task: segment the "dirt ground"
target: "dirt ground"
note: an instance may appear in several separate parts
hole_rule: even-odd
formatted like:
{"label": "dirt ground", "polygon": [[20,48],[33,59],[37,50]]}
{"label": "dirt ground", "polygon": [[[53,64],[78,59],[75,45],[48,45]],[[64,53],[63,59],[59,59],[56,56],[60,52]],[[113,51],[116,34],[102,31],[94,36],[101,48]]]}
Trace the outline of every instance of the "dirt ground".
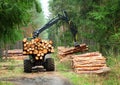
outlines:
{"label": "dirt ground", "polygon": [[13,77],[9,78],[5,79],[7,78],[2,78],[1,81],[9,81],[13,83],[15,85],[74,85],[72,84],[71,83],[71,82],[62,76],[57,72],[39,72],[35,73],[31,73],[27,74],[25,73],[20,77]]}
{"label": "dirt ground", "polygon": [[28,78],[24,78],[14,81],[15,85],[72,85],[69,81],[65,79],[58,76],[56,76],[50,75],[52,76],[40,76],[42,77],[38,76],[40,77]]}

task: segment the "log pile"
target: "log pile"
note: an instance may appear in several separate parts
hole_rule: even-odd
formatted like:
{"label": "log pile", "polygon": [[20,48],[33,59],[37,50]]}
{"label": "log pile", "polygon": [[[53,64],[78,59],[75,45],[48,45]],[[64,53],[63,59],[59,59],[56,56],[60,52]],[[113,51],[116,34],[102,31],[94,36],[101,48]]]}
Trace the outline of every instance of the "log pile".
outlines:
{"label": "log pile", "polygon": [[73,55],[72,58],[73,58],[72,61],[72,66],[75,72],[78,73],[93,73],[98,74],[108,72],[110,69],[107,67],[106,62],[106,58],[103,57],[101,53],[97,52],[90,52],[92,53],[87,53],[79,55]]}
{"label": "log pile", "polygon": [[[7,57],[7,59],[18,60],[23,60],[29,56],[23,55],[22,56],[18,55],[20,56],[14,55],[12,56]],[[5,55],[4,57],[3,55],[2,59],[6,59]]]}
{"label": "log pile", "polygon": [[[23,54],[23,50],[21,49],[14,49],[12,50],[8,50],[7,54],[9,57],[14,56],[22,56]],[[6,55],[6,51],[4,51],[3,54],[4,57]]]}
{"label": "log pile", "polygon": [[88,46],[85,44],[80,44],[79,46],[75,47],[65,48],[67,47],[58,47],[58,57],[61,59],[68,55],[79,52],[84,52],[88,50]]}
{"label": "log pile", "polygon": [[23,41],[23,54],[28,55],[28,54],[32,54],[36,55],[36,59],[43,58],[41,57],[48,53],[54,52],[54,49],[52,45],[54,43],[52,41],[42,40],[40,38],[36,38],[29,41],[28,39],[24,38]]}
{"label": "log pile", "polygon": [[79,46],[83,46],[83,49],[82,47],[80,48],[81,47],[77,48],[73,47],[68,48],[62,47],[58,47],[58,56],[60,60],[60,62],[64,62],[63,63],[67,61],[70,61],[72,65],[72,69],[75,70],[73,71],[79,74],[84,74],[82,73],[89,74],[99,74],[106,73],[110,71],[110,69],[111,68],[107,67],[106,63],[106,59],[101,53],[97,52],[93,52],[78,54],[73,54],[76,52],[82,52],[87,50],[88,49],[86,45],[84,44]]}
{"label": "log pile", "polygon": [[23,59],[28,57],[25,55],[23,55],[23,50],[21,49],[11,49],[13,50],[8,50],[7,55],[5,50],[4,53],[2,54],[4,54],[2,58],[3,59],[8,59],[19,60],[23,60]]}

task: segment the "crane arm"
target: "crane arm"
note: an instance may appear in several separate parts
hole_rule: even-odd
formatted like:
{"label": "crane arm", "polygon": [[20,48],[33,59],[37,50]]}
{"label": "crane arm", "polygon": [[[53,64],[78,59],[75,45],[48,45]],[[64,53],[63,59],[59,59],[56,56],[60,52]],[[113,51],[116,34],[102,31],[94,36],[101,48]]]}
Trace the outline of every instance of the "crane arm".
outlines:
{"label": "crane arm", "polygon": [[42,27],[39,29],[33,32],[33,38],[34,38],[38,37],[40,33],[47,29],[56,23],[60,20],[67,21],[65,22],[69,24],[69,26],[70,30],[73,36],[74,41],[74,45],[77,46],[78,44],[76,38],[77,32],[77,28],[75,24],[71,21],[70,21],[66,12],[67,11],[63,11],[63,15],[58,14],[57,16],[52,19]]}
{"label": "crane arm", "polygon": [[62,20],[68,22],[69,20],[66,12],[64,10],[63,15],[58,14],[57,16],[52,19],[42,27],[39,29],[33,32],[33,38],[34,38],[38,37],[40,33],[52,26],[52,25],[56,23],[60,20]]}

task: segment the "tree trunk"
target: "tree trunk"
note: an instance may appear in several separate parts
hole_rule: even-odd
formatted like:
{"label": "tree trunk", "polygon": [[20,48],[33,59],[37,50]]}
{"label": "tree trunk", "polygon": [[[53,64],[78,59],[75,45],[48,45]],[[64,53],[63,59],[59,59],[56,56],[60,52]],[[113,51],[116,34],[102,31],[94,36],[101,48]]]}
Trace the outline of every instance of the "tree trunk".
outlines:
{"label": "tree trunk", "polygon": [[6,43],[5,48],[5,58],[7,61],[8,51],[8,45]]}
{"label": "tree trunk", "polygon": [[0,45],[0,59],[2,59],[3,53],[3,49]]}

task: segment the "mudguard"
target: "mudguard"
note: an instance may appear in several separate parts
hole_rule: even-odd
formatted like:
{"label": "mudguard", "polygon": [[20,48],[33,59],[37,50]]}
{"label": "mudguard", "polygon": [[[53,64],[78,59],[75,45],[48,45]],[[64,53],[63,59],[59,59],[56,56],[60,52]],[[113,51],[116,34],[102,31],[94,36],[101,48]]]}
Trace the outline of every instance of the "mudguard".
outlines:
{"label": "mudguard", "polygon": [[46,59],[51,58],[52,54],[48,53],[50,54],[46,54],[44,57],[44,61],[45,63]]}

